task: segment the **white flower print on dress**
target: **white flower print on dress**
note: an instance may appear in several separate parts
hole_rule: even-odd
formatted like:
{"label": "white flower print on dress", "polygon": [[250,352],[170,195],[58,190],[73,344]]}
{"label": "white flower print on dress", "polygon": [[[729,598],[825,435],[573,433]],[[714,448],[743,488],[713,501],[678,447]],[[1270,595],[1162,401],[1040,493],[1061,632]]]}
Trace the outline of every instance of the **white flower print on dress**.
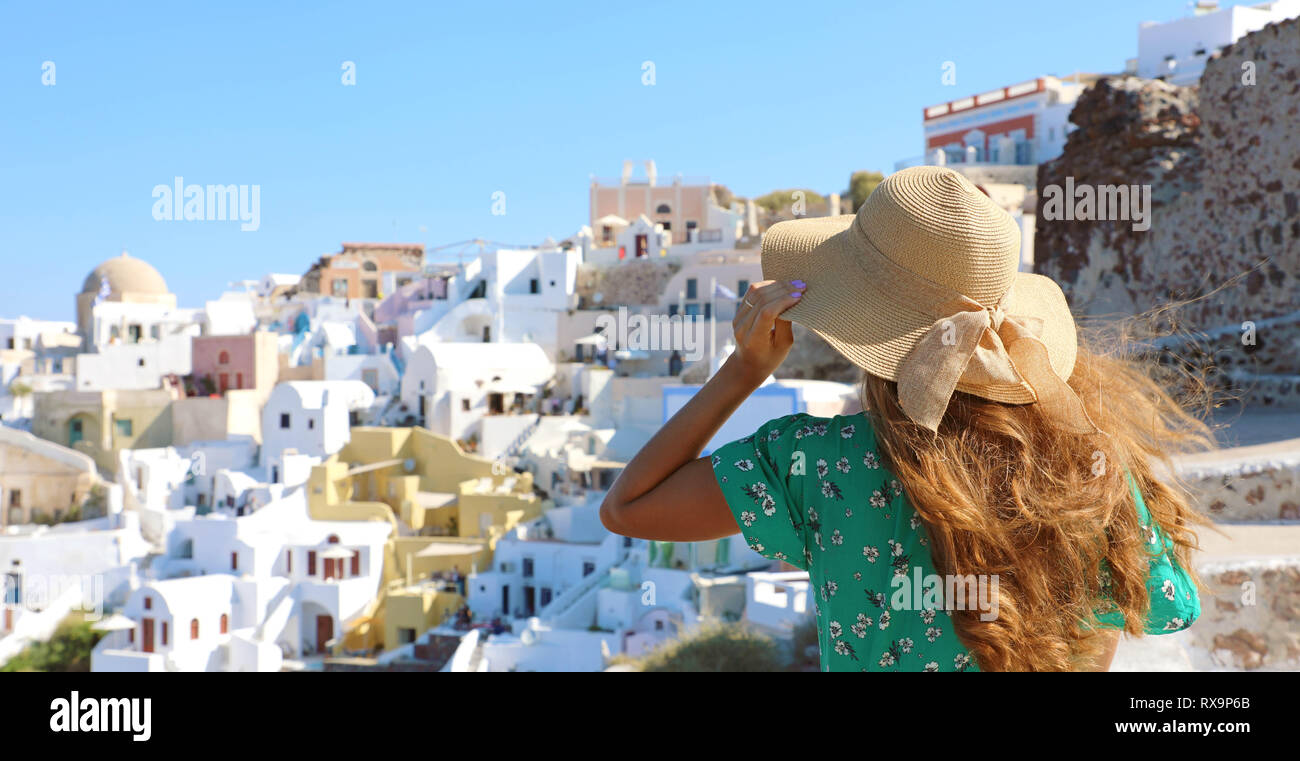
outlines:
{"label": "white flower print on dress", "polygon": [[970,664],[971,660],[968,654],[960,653],[954,657],[954,666],[960,671],[964,671]]}
{"label": "white flower print on dress", "polygon": [[843,634],[842,625],[837,621],[831,621],[828,625],[828,632],[832,638],[838,638]]}
{"label": "white flower print on dress", "polygon": [[852,424],[844,426],[840,429],[840,434],[843,439],[851,439],[856,430],[855,426]]}
{"label": "white flower print on dress", "polygon": [[928,625],[929,624],[933,623],[935,616],[935,610],[927,608],[919,612],[922,622]]}
{"label": "white flower print on dress", "polygon": [[883,493],[879,490],[874,490],[869,500],[871,507],[878,509],[882,509],[886,507],[888,503]]}
{"label": "white flower print on dress", "polygon": [[755,513],[751,511],[742,511],[740,516],[742,521],[746,527],[751,527],[756,519],[757,517]]}
{"label": "white flower print on dress", "polygon": [[826,459],[818,459],[815,464],[815,466],[818,477],[823,479],[828,475],[829,469]]}
{"label": "white flower print on dress", "polygon": [[896,662],[895,658],[890,652],[885,652],[881,657],[878,664],[883,668],[892,667]]}
{"label": "white flower print on dress", "polygon": [[734,465],[738,470],[746,472],[753,470],[754,464],[752,460],[746,459],[735,461]]}
{"label": "white flower print on dress", "polygon": [[910,653],[914,645],[913,639],[905,637],[899,640],[899,645],[903,653]]}
{"label": "white flower print on dress", "polygon": [[884,611],[880,614],[879,623],[879,629],[882,630],[888,628],[891,620],[891,616],[889,611]]}
{"label": "white flower print on dress", "polygon": [[1166,599],[1172,601],[1176,599],[1176,587],[1174,583],[1171,579],[1165,579],[1162,585],[1162,591]]}
{"label": "white flower print on dress", "polygon": [[830,481],[822,481],[822,493],[825,498],[832,499],[842,499],[842,492],[839,486]]}
{"label": "white flower print on dress", "polygon": [[878,459],[875,453],[870,451],[868,451],[864,454],[863,463],[868,469],[879,469],[879,464]]}
{"label": "white flower print on dress", "polygon": [[926,664],[924,668],[924,672],[939,672],[939,666],[937,662],[931,661]]}
{"label": "white flower print on dress", "polygon": [[929,626],[926,631],[926,637],[929,642],[933,643],[941,636],[942,632],[941,628],[932,626]]}
{"label": "white flower print on dress", "polygon": [[1164,630],[1171,631],[1178,631],[1186,628],[1186,623],[1182,618],[1174,617],[1164,625]]}
{"label": "white flower print on dress", "polygon": [[769,517],[773,516],[776,511],[776,504],[774,498],[768,494],[764,494],[762,498],[762,509],[765,515]]}
{"label": "white flower print on dress", "polygon": [[844,537],[839,529],[835,529],[832,534],[831,539],[832,545],[842,545],[844,541]]}
{"label": "white flower print on dress", "polygon": [[879,550],[875,547],[871,546],[864,546],[863,550],[863,554],[870,563],[875,563],[880,554]]}
{"label": "white flower print on dress", "polygon": [[846,474],[850,472],[851,467],[847,457],[841,457],[836,463],[836,469],[840,472]]}

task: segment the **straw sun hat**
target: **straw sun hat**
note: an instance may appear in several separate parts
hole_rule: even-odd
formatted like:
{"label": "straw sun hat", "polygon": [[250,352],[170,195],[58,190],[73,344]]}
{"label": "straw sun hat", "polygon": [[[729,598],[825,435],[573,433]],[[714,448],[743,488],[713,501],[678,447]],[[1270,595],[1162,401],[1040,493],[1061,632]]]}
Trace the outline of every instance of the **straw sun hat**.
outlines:
{"label": "straw sun hat", "polygon": [[915,423],[936,432],[954,389],[1006,404],[1039,404],[1065,428],[1081,434],[1098,432],[1077,396],[1067,384],[1076,359],[1077,339],[1075,323],[1060,287],[1050,278],[1018,271],[1021,235],[1015,220],[962,175],[947,168],[924,166],[898,171],[879,184],[855,215],[790,220],[770,227],[762,239],[762,268],[765,279],[806,281],[807,296],[782,315],[817,332],[848,359],[875,376],[897,382],[900,406]]}

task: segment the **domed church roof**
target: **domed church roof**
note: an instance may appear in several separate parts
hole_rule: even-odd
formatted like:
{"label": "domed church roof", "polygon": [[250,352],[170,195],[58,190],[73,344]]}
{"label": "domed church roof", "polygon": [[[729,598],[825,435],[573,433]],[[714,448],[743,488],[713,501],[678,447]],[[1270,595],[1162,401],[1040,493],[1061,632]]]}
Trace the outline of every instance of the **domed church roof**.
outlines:
{"label": "domed church roof", "polygon": [[166,284],[160,273],[152,266],[143,260],[130,256],[124,251],[121,255],[107,260],[95,268],[86,278],[83,284],[82,293],[99,293],[102,279],[107,279],[113,296],[120,296],[125,293],[163,295],[169,293]]}

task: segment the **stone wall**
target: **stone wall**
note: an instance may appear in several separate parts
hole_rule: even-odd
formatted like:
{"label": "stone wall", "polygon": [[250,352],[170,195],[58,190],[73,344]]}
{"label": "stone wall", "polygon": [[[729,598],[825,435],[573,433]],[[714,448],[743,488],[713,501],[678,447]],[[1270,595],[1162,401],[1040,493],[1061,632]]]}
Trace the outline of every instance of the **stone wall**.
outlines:
{"label": "stone wall", "polygon": [[[1133,316],[1170,303],[1198,299],[1162,314],[1157,332],[1181,334],[1163,340],[1161,348],[1214,369],[1215,378],[1255,403],[1300,407],[1300,175],[1300,18],[1269,26],[1238,41],[1209,62],[1198,87],[1180,88],[1158,81],[1116,76],[1101,80],[1081,96],[1070,117],[1077,126],[1059,159],[1040,165],[1035,270],[1060,282],[1077,314]],[[1045,186],[1064,186],[1068,177],[1077,185],[1150,185],[1152,200],[1151,229],[1136,231],[1129,220],[1071,221],[1045,219]],[[1256,327],[1247,340],[1246,322]]]}

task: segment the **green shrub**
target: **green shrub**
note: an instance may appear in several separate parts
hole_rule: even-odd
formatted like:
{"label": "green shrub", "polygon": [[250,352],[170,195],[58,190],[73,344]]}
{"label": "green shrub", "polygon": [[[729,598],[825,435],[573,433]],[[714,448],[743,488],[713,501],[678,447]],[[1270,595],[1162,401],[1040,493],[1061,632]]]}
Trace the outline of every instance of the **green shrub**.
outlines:
{"label": "green shrub", "polygon": [[666,642],[640,658],[618,657],[612,662],[628,664],[643,672],[770,672],[787,670],[788,664],[781,647],[776,641],[744,624],[736,623],[716,623],[703,625],[699,630]]}
{"label": "green shrub", "polygon": [[91,652],[103,634],[91,628],[92,622],[85,620],[83,613],[74,612],[62,621],[48,641],[32,643],[6,663],[0,666],[0,672],[90,672]]}

